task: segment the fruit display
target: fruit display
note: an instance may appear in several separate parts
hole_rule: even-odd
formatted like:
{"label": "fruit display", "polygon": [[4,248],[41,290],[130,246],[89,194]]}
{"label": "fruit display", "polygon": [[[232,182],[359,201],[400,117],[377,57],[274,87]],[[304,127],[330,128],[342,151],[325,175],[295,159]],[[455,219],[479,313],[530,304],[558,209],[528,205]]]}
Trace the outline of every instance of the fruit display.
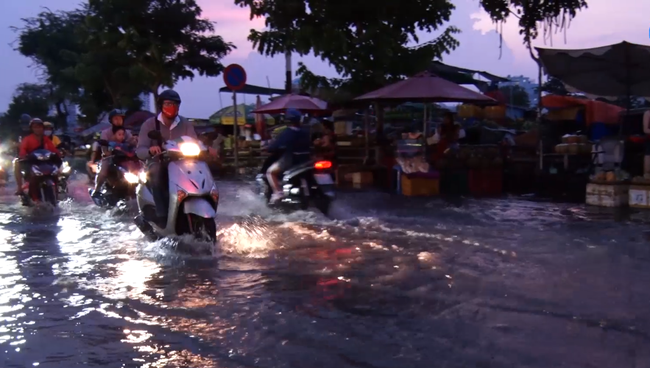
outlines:
{"label": "fruit display", "polygon": [[632,183],[639,185],[650,185],[650,174],[646,174],[643,176],[637,176],[632,179]]}
{"label": "fruit display", "polygon": [[567,134],[562,137],[562,143],[567,144],[587,144],[588,142],[588,137],[584,135],[575,135]]}
{"label": "fruit display", "polygon": [[630,174],[623,170],[617,170],[615,171],[602,171],[594,174],[590,176],[590,181],[594,183],[611,184],[624,182],[630,180]]}
{"label": "fruit display", "polygon": [[428,164],[423,156],[417,156],[410,158],[397,158],[397,164],[399,164],[403,172],[407,174],[415,173],[420,172],[425,173],[429,172],[430,168],[429,164]]}
{"label": "fruit display", "polygon": [[589,143],[562,143],[555,146],[555,153],[560,154],[574,155],[583,154],[590,154],[592,151],[592,145]]}
{"label": "fruit display", "polygon": [[[499,147],[495,145],[486,145],[484,146],[461,146],[457,156],[453,159],[445,160],[443,165],[448,166],[452,164],[452,163],[448,161],[454,160],[458,162],[456,166],[465,167],[471,169],[485,169],[495,167],[503,166],[503,161]],[[442,165],[442,164],[437,164],[437,166]]]}

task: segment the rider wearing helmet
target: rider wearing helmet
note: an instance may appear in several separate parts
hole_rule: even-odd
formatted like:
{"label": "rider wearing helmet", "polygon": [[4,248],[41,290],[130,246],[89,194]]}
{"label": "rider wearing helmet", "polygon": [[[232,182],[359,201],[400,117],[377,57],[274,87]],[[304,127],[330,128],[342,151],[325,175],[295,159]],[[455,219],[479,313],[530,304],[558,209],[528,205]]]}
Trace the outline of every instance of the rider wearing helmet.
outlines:
{"label": "rider wearing helmet", "polygon": [[61,141],[57,136],[53,134],[54,129],[54,125],[50,122],[45,122],[43,123],[44,129],[44,135],[48,137],[52,142],[57,149],[61,143]]}
{"label": "rider wearing helmet", "polygon": [[[109,113],[108,118],[111,126],[101,132],[99,139],[109,142],[115,142],[114,132],[118,128],[123,127],[125,114],[122,110],[114,109]],[[108,156],[101,159],[100,169],[95,178],[95,185],[91,195],[93,200],[98,200],[100,196],[99,190],[107,178],[110,172],[111,164],[111,157]],[[107,155],[108,153],[105,148],[101,148],[96,145],[93,148],[93,155],[89,164],[91,164],[100,160],[100,153]],[[132,135],[130,131],[125,130],[126,142],[132,142]]]}
{"label": "rider wearing helmet", "polygon": [[34,118],[29,122],[29,126],[32,133],[23,138],[20,144],[18,160],[14,160],[14,174],[17,185],[17,189],[16,194],[19,195],[23,194],[22,184],[23,180],[22,171],[29,175],[29,169],[24,162],[19,160],[25,158],[34,151],[40,149],[45,149],[57,154],[59,154],[57,149],[50,139],[44,135],[44,124],[42,120],[38,118]]}
{"label": "rider wearing helmet", "polygon": [[[135,152],[141,160],[150,160],[148,168],[148,174],[156,209],[157,219],[161,224],[166,222],[168,203],[168,175],[166,162],[152,158],[161,153],[164,141],[181,138],[183,136],[188,136],[197,139],[197,135],[191,122],[179,116],[181,101],[180,95],[175,91],[170,89],[162,92],[156,99],[156,106],[159,114],[145,121],[138,135],[138,144]],[[154,140],[148,137],[149,132],[158,130],[162,136],[162,141]]]}
{"label": "rider wearing helmet", "polygon": [[281,153],[281,157],[276,162],[271,165],[267,171],[267,178],[273,191],[271,199],[272,204],[283,198],[283,192],[280,185],[280,175],[285,171],[293,166],[306,162],[310,159],[310,139],[309,132],[301,127],[302,115],[297,109],[287,109],[284,116],[285,121],[290,125],[271,143],[267,150],[272,153]]}

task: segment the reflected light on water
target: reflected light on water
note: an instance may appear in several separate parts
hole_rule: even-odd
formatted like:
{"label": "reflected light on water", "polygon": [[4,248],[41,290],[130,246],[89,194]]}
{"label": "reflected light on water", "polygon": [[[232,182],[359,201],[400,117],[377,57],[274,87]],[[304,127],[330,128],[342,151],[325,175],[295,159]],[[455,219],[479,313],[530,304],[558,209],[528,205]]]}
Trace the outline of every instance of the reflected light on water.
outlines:
{"label": "reflected light on water", "polygon": [[144,259],[140,260],[129,259],[116,265],[116,269],[111,277],[104,278],[96,282],[94,286],[104,296],[111,299],[132,299],[153,302],[153,298],[142,293],[149,289],[146,283],[151,280],[154,274],[160,271],[161,267],[156,262]]}
{"label": "reflected light on water", "polygon": [[273,243],[270,238],[271,234],[260,227],[245,227],[238,224],[234,224],[226,228],[219,230],[217,234],[219,240],[219,244],[222,250],[228,252],[246,255],[253,258],[262,258],[266,256],[268,252],[273,248]]}

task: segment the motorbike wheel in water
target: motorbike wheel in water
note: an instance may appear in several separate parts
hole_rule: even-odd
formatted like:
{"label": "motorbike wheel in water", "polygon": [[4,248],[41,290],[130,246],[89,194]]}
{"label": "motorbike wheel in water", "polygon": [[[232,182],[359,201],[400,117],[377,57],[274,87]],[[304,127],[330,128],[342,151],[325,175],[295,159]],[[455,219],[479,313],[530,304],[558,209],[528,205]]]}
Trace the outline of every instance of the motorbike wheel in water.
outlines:
{"label": "motorbike wheel in water", "polygon": [[187,215],[187,221],[189,225],[188,233],[193,235],[197,240],[201,240],[209,242],[216,242],[216,234],[217,230],[215,221],[211,218],[204,218],[194,214]]}
{"label": "motorbike wheel in water", "polygon": [[32,200],[28,202],[36,202],[47,203],[55,207],[57,206],[56,184],[51,181],[46,181],[39,183],[35,183],[30,186],[30,194],[28,197]]}
{"label": "motorbike wheel in water", "polygon": [[43,185],[42,189],[43,201],[50,204],[55,207],[57,206],[57,201],[56,186],[44,185]]}

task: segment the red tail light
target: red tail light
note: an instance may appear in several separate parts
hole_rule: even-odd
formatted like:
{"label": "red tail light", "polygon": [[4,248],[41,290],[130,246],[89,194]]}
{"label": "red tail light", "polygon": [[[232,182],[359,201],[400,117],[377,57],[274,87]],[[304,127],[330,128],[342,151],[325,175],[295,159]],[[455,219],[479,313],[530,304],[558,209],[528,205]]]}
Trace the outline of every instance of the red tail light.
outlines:
{"label": "red tail light", "polygon": [[319,161],[314,164],[314,168],[317,169],[328,169],[332,167],[332,163],[329,161]]}

